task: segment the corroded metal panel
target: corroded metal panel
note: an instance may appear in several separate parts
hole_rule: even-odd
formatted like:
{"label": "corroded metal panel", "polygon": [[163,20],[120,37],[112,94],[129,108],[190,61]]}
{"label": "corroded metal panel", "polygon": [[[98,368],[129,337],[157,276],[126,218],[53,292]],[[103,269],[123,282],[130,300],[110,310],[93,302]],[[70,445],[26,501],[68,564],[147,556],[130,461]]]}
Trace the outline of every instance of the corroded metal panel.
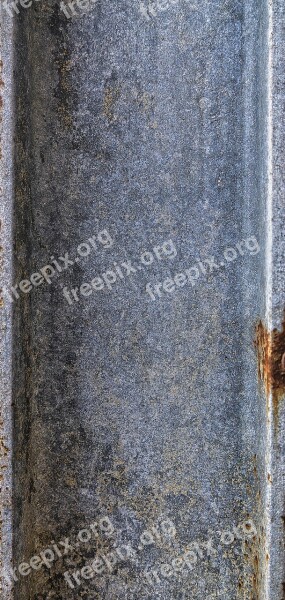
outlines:
{"label": "corroded metal panel", "polygon": [[284,389],[285,374],[284,303],[284,39],[284,10],[281,1],[221,0],[192,3],[188,0],[39,2],[26,0],[1,3],[1,44],[3,75],[2,166],[3,279],[1,300],[3,435],[0,447],[4,478],[2,509],[2,593],[4,600],[99,599],[283,600],[284,596]]}

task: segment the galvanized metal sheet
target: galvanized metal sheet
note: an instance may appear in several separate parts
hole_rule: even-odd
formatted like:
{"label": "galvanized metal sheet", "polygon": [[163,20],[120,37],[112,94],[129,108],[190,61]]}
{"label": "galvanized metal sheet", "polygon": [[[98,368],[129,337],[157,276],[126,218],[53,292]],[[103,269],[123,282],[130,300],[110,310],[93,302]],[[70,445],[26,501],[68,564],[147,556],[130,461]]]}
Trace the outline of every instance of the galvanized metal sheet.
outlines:
{"label": "galvanized metal sheet", "polygon": [[3,600],[98,599],[282,600],[284,594],[284,381],[285,374],[284,299],[284,8],[281,1],[226,0],[191,2],[187,0],[50,3],[23,0],[15,3],[1,2],[2,106],[1,224],[3,267],[1,314],[2,419],[1,464],[3,468],[1,572]]}

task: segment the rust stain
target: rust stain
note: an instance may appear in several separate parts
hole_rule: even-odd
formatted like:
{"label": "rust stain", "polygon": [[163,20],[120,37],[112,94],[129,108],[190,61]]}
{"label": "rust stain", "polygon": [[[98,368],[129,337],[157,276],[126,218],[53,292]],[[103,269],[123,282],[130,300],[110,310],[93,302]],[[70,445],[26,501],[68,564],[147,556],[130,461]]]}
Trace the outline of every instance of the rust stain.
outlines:
{"label": "rust stain", "polygon": [[258,600],[261,598],[260,591],[262,588],[262,578],[263,580],[262,565],[260,559],[260,549],[264,547],[264,531],[262,527],[258,534],[250,540],[244,540],[243,545],[243,557],[246,564],[246,568],[242,576],[240,577],[238,585],[238,597],[249,600]]}
{"label": "rust stain", "polygon": [[275,426],[278,428],[280,403],[285,394],[285,310],[284,314],[281,331],[275,328],[272,332],[269,332],[261,320],[256,327],[256,334],[255,341],[258,357],[258,367],[259,379],[263,382],[266,394],[267,404],[271,393],[272,396],[274,419]]}
{"label": "rust stain", "polygon": [[3,439],[1,435],[0,437],[0,458],[2,458],[8,455],[9,451],[9,449],[5,444],[4,437]]}
{"label": "rust stain", "polygon": [[[251,560],[250,560],[252,567],[252,600],[258,600],[260,597],[260,591],[263,587],[263,568],[260,559],[260,555],[262,551],[265,547],[265,532],[263,527],[261,527],[261,530],[254,542],[251,552]],[[266,560],[268,560],[268,555],[266,555]]]}

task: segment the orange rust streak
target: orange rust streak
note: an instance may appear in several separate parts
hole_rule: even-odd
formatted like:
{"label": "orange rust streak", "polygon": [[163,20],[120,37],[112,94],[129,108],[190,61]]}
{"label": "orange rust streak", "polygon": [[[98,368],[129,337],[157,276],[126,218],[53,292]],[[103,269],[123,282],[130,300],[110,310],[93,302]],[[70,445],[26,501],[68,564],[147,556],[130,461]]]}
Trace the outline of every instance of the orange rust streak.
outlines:
{"label": "orange rust streak", "polygon": [[281,331],[275,329],[271,332],[268,331],[262,321],[259,322],[256,328],[255,344],[257,349],[258,359],[258,371],[260,380],[263,382],[268,403],[270,393],[272,397],[275,426],[278,426],[280,401],[285,396],[285,311]]}

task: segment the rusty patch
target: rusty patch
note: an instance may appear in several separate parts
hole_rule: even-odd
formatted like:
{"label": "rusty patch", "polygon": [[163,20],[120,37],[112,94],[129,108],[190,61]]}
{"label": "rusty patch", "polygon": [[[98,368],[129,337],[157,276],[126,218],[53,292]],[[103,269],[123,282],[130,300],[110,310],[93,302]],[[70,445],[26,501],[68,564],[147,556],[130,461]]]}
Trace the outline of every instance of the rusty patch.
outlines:
{"label": "rusty patch", "polygon": [[243,545],[243,555],[246,566],[244,572],[239,581],[238,587],[239,597],[249,600],[259,600],[261,597],[260,592],[263,587],[263,573],[262,564],[260,560],[261,549],[264,549],[265,535],[263,526],[261,527],[257,535],[250,540],[244,540]]}
{"label": "rusty patch", "polygon": [[258,359],[258,371],[260,380],[263,382],[268,402],[270,394],[272,395],[274,418],[275,425],[278,425],[280,401],[285,396],[285,310],[284,314],[281,331],[275,328],[272,332],[268,331],[262,321],[259,322],[256,328],[255,344],[257,349]]}
{"label": "rusty patch", "polygon": [[9,449],[5,444],[4,437],[3,439],[1,435],[0,440],[0,458],[2,458],[8,455],[9,451]]}

